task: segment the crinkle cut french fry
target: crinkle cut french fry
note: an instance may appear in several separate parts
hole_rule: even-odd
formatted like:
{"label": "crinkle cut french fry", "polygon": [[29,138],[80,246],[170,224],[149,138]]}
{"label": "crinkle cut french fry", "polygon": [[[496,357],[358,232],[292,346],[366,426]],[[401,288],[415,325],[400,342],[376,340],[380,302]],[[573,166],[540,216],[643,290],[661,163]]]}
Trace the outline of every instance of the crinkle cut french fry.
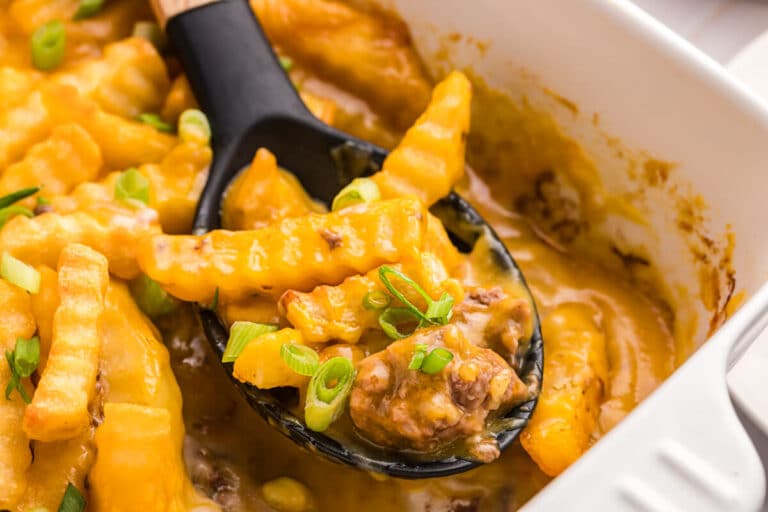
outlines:
{"label": "crinkle cut french fry", "polygon": [[[106,167],[114,169],[122,169],[150,162],[159,162],[177,143],[177,137],[159,131],[147,124],[125,119],[119,116],[102,111],[95,102],[80,95],[73,86],[59,84],[44,84],[41,88],[43,102],[53,123],[59,124],[73,122],[80,124],[93,138],[101,148]],[[0,144],[0,163],[2,163],[2,148]],[[0,131],[4,124],[0,118]]]}
{"label": "crinkle cut french fry", "polygon": [[250,341],[235,361],[233,369],[233,376],[243,382],[247,382],[261,389],[268,389],[276,387],[300,387],[310,379],[293,371],[283,360],[280,355],[282,344],[294,344],[303,345],[304,341],[299,331],[288,328],[263,334]]}
{"label": "crinkle cut french fry", "polygon": [[21,69],[9,66],[0,66],[0,113],[1,113],[25,100],[36,85],[42,75],[34,70]]}
{"label": "crinkle cut french fry", "polygon": [[238,230],[249,230],[263,228],[274,222],[287,218],[305,215],[318,209],[294,176],[278,169],[276,158],[267,149],[261,148],[256,153],[251,165],[235,178],[227,191],[222,211],[222,224],[225,229]]}
{"label": "crinkle cut french fry", "polygon": [[34,266],[44,264],[53,267],[57,265],[60,253],[68,243],[80,243],[88,246],[105,255],[109,259],[110,270],[114,275],[126,279],[135,278],[140,272],[136,259],[139,242],[142,237],[160,232],[156,213],[153,209],[125,207],[111,202],[91,203],[87,211],[77,211],[68,214],[48,213],[31,218],[16,216],[9,221],[0,232],[0,249],[7,251],[16,257]]}
{"label": "crinkle cut french fry", "polygon": [[97,455],[96,462],[89,476],[92,500],[90,504],[96,512],[106,511],[113,512],[158,511],[176,512],[195,510],[199,512],[221,510],[216,504],[199,496],[188,483],[186,472],[172,434],[170,413],[166,409],[126,403],[106,403],[104,409],[104,421],[96,430]]}
{"label": "crinkle cut french fry", "polygon": [[[280,306],[289,322],[300,331],[307,342],[320,343],[336,340],[348,343],[357,343],[365,331],[378,325],[379,311],[369,309],[364,306],[364,300],[367,294],[376,291],[388,294],[375,269],[366,275],[349,277],[337,286],[320,286],[308,293],[289,290],[280,298]],[[458,305],[463,299],[463,288],[458,281],[449,277],[444,265],[434,254],[424,252],[418,259],[393,266],[413,279],[436,301],[444,292],[450,293]],[[423,299],[409,286],[399,286],[397,280],[393,279],[394,283],[406,296],[409,300],[423,310],[426,306]]]}
{"label": "crinkle cut french fry", "polygon": [[199,108],[190,85],[187,78],[184,74],[180,74],[172,83],[161,112],[162,119],[171,124],[176,125],[181,114],[186,110],[195,108]]}
{"label": "crinkle cut french fry", "polygon": [[531,420],[520,436],[523,447],[543,471],[550,476],[556,476],[563,471],[589,448],[592,434],[596,428],[605,386],[607,381],[607,359],[604,335],[594,321],[595,312],[586,305],[565,303],[544,316],[542,324],[545,358],[543,386],[537,405]]}
{"label": "crinkle cut french fry", "polygon": [[[7,401],[1,393],[0,397],[0,509],[13,509],[24,493],[27,485],[26,471],[31,461],[28,437],[23,430],[22,425],[25,403],[15,390]],[[5,359],[5,352],[14,350],[16,338],[29,338],[34,335],[35,325],[28,294],[22,289],[0,279],[0,353],[3,358],[0,368],[0,394],[12,375]],[[27,390],[30,395],[32,390],[30,385]]]}
{"label": "crinkle cut french fry", "polygon": [[138,252],[138,261],[143,272],[156,281],[170,293],[183,300],[210,303],[217,289],[222,298],[230,301],[256,294],[278,298],[288,289],[308,291],[320,284],[338,284],[346,277],[367,272],[378,266],[416,256],[423,246],[427,211],[423,204],[413,199],[396,199],[362,204],[327,214],[316,214],[283,220],[260,230],[234,232],[219,230],[200,236],[184,236],[156,235],[142,239]]}
{"label": "crinkle cut french fry", "polygon": [[430,85],[418,56],[414,50],[406,27],[398,22],[355,9],[341,2],[324,0],[250,0],[251,5],[271,40],[302,64],[328,79],[342,84],[345,89],[366,99],[373,104],[375,110],[388,113],[389,120],[399,129],[404,129],[413,122],[428,101]]}
{"label": "crinkle cut french fry", "polygon": [[470,81],[460,72],[454,71],[435,87],[431,100],[426,110],[406,133],[402,140],[386,159],[380,172],[373,176],[381,191],[383,197],[416,196],[428,205],[447,195],[455,184],[464,174],[466,138],[469,128],[472,91]]}
{"label": "crinkle cut french fry", "polygon": [[51,82],[73,85],[79,92],[95,101],[103,111],[129,119],[133,119],[141,113],[159,111],[170,88],[170,81],[162,58],[148,40],[140,38],[129,38],[105,46],[103,55],[98,59],[87,60],[71,69],[54,75]]}
{"label": "crinkle cut french fry", "polygon": [[93,180],[97,178],[102,165],[101,150],[88,133],[76,124],[66,124],[55,127],[48,138],[31,147],[23,159],[7,168],[0,176],[0,196],[23,188],[44,185],[46,196],[66,194],[81,182]]}
{"label": "crinkle cut french fry", "polygon": [[29,147],[45,138],[51,130],[51,120],[43,100],[43,95],[38,91],[34,91],[26,97],[24,101],[5,111],[0,113],[0,169],[3,169],[23,156]]}
{"label": "crinkle cut french fry", "polygon": [[40,358],[38,366],[38,371],[40,374],[46,365],[52,340],[53,322],[55,312],[59,305],[58,276],[57,272],[46,265],[39,265],[37,269],[41,277],[40,291],[36,294],[31,295],[31,305],[38,331],[37,335],[40,341]]}
{"label": "crinkle cut french fry", "polygon": [[54,316],[52,342],[47,364],[43,372],[31,403],[26,409],[24,417],[24,428],[30,438],[43,441],[70,439],[84,432],[90,423],[88,405],[94,394],[103,334],[102,318],[106,291],[109,279],[107,258],[83,244],[69,244],[62,250],[58,270],[60,304]]}

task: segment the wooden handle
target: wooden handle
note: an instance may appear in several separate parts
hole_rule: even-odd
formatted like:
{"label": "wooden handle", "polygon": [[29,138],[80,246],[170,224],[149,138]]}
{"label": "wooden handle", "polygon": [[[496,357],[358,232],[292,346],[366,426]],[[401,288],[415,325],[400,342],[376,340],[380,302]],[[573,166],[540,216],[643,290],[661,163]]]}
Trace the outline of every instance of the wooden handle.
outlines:
{"label": "wooden handle", "polygon": [[169,19],[188,10],[218,1],[220,0],[151,0],[152,8],[161,26],[163,29]]}

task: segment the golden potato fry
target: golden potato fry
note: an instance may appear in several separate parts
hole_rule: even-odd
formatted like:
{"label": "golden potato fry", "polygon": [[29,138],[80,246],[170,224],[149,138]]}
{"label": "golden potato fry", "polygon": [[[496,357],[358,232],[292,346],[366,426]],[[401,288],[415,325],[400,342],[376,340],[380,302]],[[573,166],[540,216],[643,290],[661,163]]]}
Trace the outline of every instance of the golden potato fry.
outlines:
{"label": "golden potato fry", "polygon": [[370,100],[375,110],[390,113],[391,121],[399,128],[403,129],[410,125],[427,103],[430,86],[419,59],[412,46],[406,27],[398,22],[356,10],[340,2],[324,0],[250,0],[252,5],[271,41],[282,48],[290,55],[323,77],[336,81],[353,93]]}
{"label": "golden potato fry", "polygon": [[78,65],[55,74],[49,82],[73,85],[79,93],[94,100],[103,111],[133,120],[141,113],[159,111],[170,88],[170,81],[163,60],[149,41],[139,38],[130,38],[107,45],[101,58],[87,60]]}
{"label": "golden potato fry", "polygon": [[171,150],[159,164],[145,164],[138,169],[150,182],[150,207],[157,211],[163,232],[171,234],[190,232],[198,199],[207,179],[209,166],[212,158],[212,152],[209,146],[191,142],[182,142]]}
{"label": "golden potato fry", "polygon": [[222,210],[222,225],[225,229],[238,230],[250,230],[262,228],[282,219],[301,216],[313,212],[322,212],[322,207],[312,201],[293,174],[278,169],[277,162],[273,154],[263,148],[258,150],[251,165],[238,175],[227,190]]}
{"label": "golden potato fry", "polygon": [[186,110],[199,108],[187,78],[185,74],[181,74],[174,79],[161,111],[161,116],[163,120],[173,125],[176,125],[181,114]]}
{"label": "golden potato fry", "polygon": [[[320,286],[308,293],[287,290],[281,298],[279,304],[287,319],[303,336],[306,341],[312,343],[322,343],[337,339],[347,343],[357,343],[366,330],[377,327],[380,311],[368,309],[364,305],[365,296],[372,292],[389,293],[379,278],[378,268],[365,275],[349,277],[337,286]],[[432,254],[425,252],[416,260],[392,266],[413,279],[436,301],[444,292],[450,293],[458,304],[463,298],[463,289],[458,281],[450,278],[442,262]],[[409,286],[399,286],[395,279],[393,282],[408,299],[423,310],[426,306],[424,299]]]}
{"label": "golden potato fry", "polygon": [[40,357],[38,367],[38,373],[42,372],[46,365],[52,341],[53,323],[55,312],[59,305],[58,274],[55,270],[45,265],[41,265],[36,268],[41,276],[40,289],[39,293],[30,296],[32,310],[37,326],[37,334],[40,341]]}
{"label": "golden potato fry", "polygon": [[41,77],[41,73],[31,70],[21,69],[3,65],[0,69],[0,113],[5,111],[24,101],[36,86]]}
{"label": "golden potato fry", "polygon": [[81,182],[96,179],[102,166],[101,153],[98,146],[86,131],[74,123],[56,126],[48,138],[31,147],[24,159],[8,167],[0,176],[0,196],[27,187],[44,186],[44,194],[48,196],[66,194]]}
{"label": "golden potato fry", "polygon": [[91,422],[87,406],[94,394],[103,334],[102,319],[105,295],[108,282],[108,264],[105,257],[86,246],[78,244],[69,244],[62,250],[59,262],[58,273],[60,304],[54,316],[52,341],[48,360],[31,403],[24,413],[24,430],[30,438],[43,441],[70,439],[85,432]]}
{"label": "golden potato fry", "polygon": [[51,121],[43,101],[43,97],[39,91],[34,91],[23,101],[12,108],[0,113],[0,169],[3,169],[23,156],[29,147],[42,140],[49,134],[51,127]]}
{"label": "golden potato fry", "polygon": [[[25,404],[18,392],[13,392],[7,400],[0,394],[0,509],[12,509],[24,494],[27,486],[27,478],[25,473],[31,461],[28,438],[23,430],[22,425]],[[0,384],[4,387],[12,375],[4,356],[5,351],[14,350],[16,338],[29,338],[34,335],[35,325],[28,294],[20,288],[11,284],[4,280],[0,280],[0,346],[0,351],[4,358],[0,367]],[[27,390],[31,394],[31,385]]]}
{"label": "golden potato fry", "polygon": [[156,235],[142,239],[137,254],[141,270],[170,293],[183,300],[209,303],[218,289],[222,300],[231,301],[257,294],[278,298],[287,289],[307,291],[320,284],[337,284],[348,276],[366,272],[382,264],[396,262],[418,253],[423,244],[427,210],[417,201],[408,198],[357,205],[327,214],[313,214],[303,217],[283,220],[260,230],[234,232],[219,230],[200,236]]}
{"label": "golden potato fry", "polygon": [[[106,166],[113,169],[122,169],[150,162],[159,162],[177,143],[177,137],[159,131],[149,125],[136,121],[127,120],[119,116],[102,111],[95,102],[80,95],[73,86],[59,84],[45,84],[41,88],[43,101],[52,121],[57,124],[77,122],[90,134],[100,147]],[[0,144],[0,163],[2,162],[3,148]],[[4,125],[0,117],[0,135]]]}
{"label": "golden potato fry", "polygon": [[277,304],[272,298],[255,296],[232,302],[220,302],[218,311],[220,316],[229,327],[236,321],[249,321],[258,323],[275,324],[279,324],[281,320]]}
{"label": "golden potato fry", "polygon": [[72,483],[84,494],[84,484],[86,476],[92,466],[95,459],[94,427],[90,425],[84,433],[72,439],[49,442],[34,441],[32,449],[34,454],[34,460],[27,472],[28,486],[24,495],[16,510],[25,511],[31,510],[37,507],[46,507],[49,511],[57,510],[68,483]]}
{"label": "golden potato fry", "polygon": [[520,435],[522,446],[546,475],[555,476],[563,471],[590,447],[592,434],[595,430],[607,379],[607,360],[604,335],[594,322],[595,312],[585,305],[567,303],[559,306],[544,317],[542,324],[544,342],[544,364],[543,386],[537,406],[529,424]]}
{"label": "golden potato fry", "polygon": [[171,426],[171,417],[166,409],[126,403],[107,403],[104,408],[104,421],[96,431],[97,458],[89,477],[91,485],[91,506],[94,511],[107,511],[111,512],[158,511],[178,512],[188,510],[203,512],[221,510],[217,505],[197,494],[189,482],[181,457],[180,446],[174,442]]}
{"label": "golden potato fry", "polygon": [[126,279],[135,278],[140,272],[136,259],[139,242],[143,237],[160,232],[156,212],[148,208],[133,208],[109,202],[91,203],[87,211],[76,211],[68,214],[48,213],[31,218],[18,216],[11,219],[0,232],[0,247],[14,256],[34,266],[44,264],[52,267],[56,266],[61,252],[67,244],[78,243],[86,245],[105,255],[109,259],[110,270],[114,275]]}
{"label": "golden potato fry", "polygon": [[380,189],[383,197],[416,196],[428,205],[447,195],[455,184],[464,174],[466,138],[469,129],[471,96],[471,84],[461,72],[454,71],[435,87],[431,100],[426,110],[406,133],[403,139],[385,160],[382,171],[373,176]]}
{"label": "golden potato fry", "polygon": [[294,387],[299,387],[308,382],[309,378],[299,374],[290,369],[280,356],[281,346],[287,343],[304,344],[301,334],[296,330],[287,328],[281,330],[260,335],[250,342],[235,361],[234,365],[233,374],[238,380],[249,383],[259,388],[266,389],[285,386]]}

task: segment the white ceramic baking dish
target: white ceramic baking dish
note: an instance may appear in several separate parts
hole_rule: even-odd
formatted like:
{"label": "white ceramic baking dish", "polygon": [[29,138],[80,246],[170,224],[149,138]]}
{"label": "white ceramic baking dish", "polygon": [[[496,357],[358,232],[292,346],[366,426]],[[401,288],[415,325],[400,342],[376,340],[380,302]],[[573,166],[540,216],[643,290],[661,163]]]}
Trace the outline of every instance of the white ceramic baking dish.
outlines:
{"label": "white ceramic baking dish", "polygon": [[[765,476],[758,456],[734,413],[726,388],[726,370],[768,322],[768,288],[760,288],[768,275],[768,236],[762,236],[768,221],[764,198],[768,185],[768,110],[765,104],[732,80],[722,68],[629,2],[620,0],[423,0],[388,0],[383,5],[396,9],[410,27],[416,44],[434,75],[453,67],[472,70],[475,76],[517,100],[524,98],[535,108],[548,109],[566,133],[581,143],[596,164],[603,187],[595,191],[625,197],[638,185],[630,179],[626,158],[653,155],[676,163],[665,190],[648,188],[637,207],[647,215],[649,224],[641,226],[624,218],[608,218],[597,228],[630,247],[642,247],[666,276],[680,326],[689,325],[699,350],[614,430],[528,504],[526,510],[748,511],[758,509],[764,500]],[[678,194],[700,194],[707,206],[701,222],[706,238],[721,245],[732,232],[735,242],[731,263],[735,270],[736,290],[749,300],[712,335],[707,334],[711,315],[702,304],[701,266],[691,256],[691,241],[678,230],[679,212],[670,190]],[[551,90],[575,103],[579,109],[556,107]],[[723,309],[729,283],[723,282],[719,308]],[[617,151],[615,137],[621,140],[622,151]]]}

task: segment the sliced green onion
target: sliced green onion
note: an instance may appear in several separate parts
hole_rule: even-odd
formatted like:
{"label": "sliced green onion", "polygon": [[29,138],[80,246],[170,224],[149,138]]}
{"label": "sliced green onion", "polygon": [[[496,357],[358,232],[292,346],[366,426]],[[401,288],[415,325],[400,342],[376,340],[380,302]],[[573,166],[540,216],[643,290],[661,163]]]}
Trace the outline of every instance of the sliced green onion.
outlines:
{"label": "sliced green onion", "polygon": [[55,20],[40,26],[33,34],[31,38],[31,55],[33,65],[38,69],[44,71],[49,71],[59,66],[62,62],[64,58],[66,49],[66,33],[64,25],[61,21]]}
{"label": "sliced green onion", "polygon": [[57,512],[83,512],[85,509],[86,503],[85,499],[78,489],[72,483],[68,483],[67,487]]}
{"label": "sliced green onion", "polygon": [[426,351],[428,347],[427,344],[419,343],[415,345],[413,354],[410,362],[408,366],[408,370],[417,370],[421,368],[423,362],[426,355]]}
{"label": "sliced green onion", "polygon": [[160,286],[157,282],[143,274],[131,282],[130,287],[135,302],[144,313],[151,318],[154,319],[169,313],[175,310],[179,302],[165,291]]}
{"label": "sliced green onion", "polygon": [[257,337],[267,333],[277,331],[278,325],[258,323],[245,321],[237,321],[232,324],[227,345],[222,357],[222,362],[234,362],[248,344]]}
{"label": "sliced green onion", "polygon": [[140,21],[135,23],[132,33],[133,37],[137,37],[148,40],[155,48],[160,53],[164,53],[169,45],[165,34],[158,24],[156,22],[146,21]]}
{"label": "sliced green onion", "polygon": [[151,126],[160,132],[171,133],[173,132],[173,128],[170,124],[163,121],[160,116],[154,113],[143,113],[137,116],[137,120],[143,123]]}
{"label": "sliced green onion", "polygon": [[100,11],[103,6],[104,0],[80,0],[79,6],[73,18],[75,20],[79,20],[87,18],[92,16],[96,14]]}
{"label": "sliced green onion", "polygon": [[379,310],[384,309],[390,305],[391,301],[391,297],[383,292],[379,290],[374,290],[366,294],[363,299],[363,305],[365,309],[370,310]]}
{"label": "sliced green onion", "polygon": [[207,118],[204,113],[196,109],[187,109],[181,115],[178,124],[178,133],[183,142],[190,142],[194,141],[203,144],[209,144],[211,136],[211,129]]}
{"label": "sliced green onion", "polygon": [[315,350],[307,346],[294,343],[284,343],[281,347],[280,356],[289,368],[298,374],[311,377],[317,370],[320,364],[319,356]]}
{"label": "sliced green onion", "polygon": [[2,228],[8,220],[17,215],[22,215],[28,217],[33,217],[35,212],[25,207],[18,205],[12,205],[7,207],[0,209],[0,228]]}
{"label": "sliced green onion", "polygon": [[290,57],[284,56],[280,56],[279,58],[279,62],[281,66],[285,72],[289,72],[293,66],[293,61]]}
{"label": "sliced green onion", "polygon": [[49,205],[51,204],[50,200],[42,196],[38,196],[36,199],[36,204],[39,206],[44,206]]}
{"label": "sliced green onion", "polygon": [[24,289],[33,294],[39,293],[40,285],[40,274],[36,269],[29,265],[5,252],[0,260],[0,276],[9,282]]}
{"label": "sliced green onion", "polygon": [[438,301],[430,301],[425,314],[431,322],[439,324],[447,324],[450,320],[452,316],[452,308],[454,304],[454,297],[446,292],[444,292]]}
{"label": "sliced green onion", "polygon": [[375,201],[381,197],[378,185],[371,178],[356,178],[345,187],[337,194],[332,203],[332,210],[336,211],[359,203]]}
{"label": "sliced green onion", "polygon": [[454,356],[450,351],[441,347],[439,347],[432,350],[424,359],[420,369],[423,373],[430,374],[435,374],[439,372],[451,362]]}
{"label": "sliced green onion", "polygon": [[220,295],[219,287],[216,287],[214,294],[214,295],[210,304],[206,309],[215,313],[218,309],[219,299],[219,293]]}
{"label": "sliced green onion", "polygon": [[0,197],[0,208],[4,208],[9,206],[19,201],[35,194],[41,190],[41,187],[30,187],[28,188],[21,189],[7,195]]}
{"label": "sliced green onion", "polygon": [[[378,321],[380,326],[388,337],[395,340],[405,338],[409,336],[421,325],[420,318],[407,308],[394,308],[390,307],[383,311],[379,317]],[[401,332],[397,326],[404,323],[412,323],[416,324],[412,331],[405,333]]]}
{"label": "sliced green onion", "polygon": [[421,322],[429,322],[429,318],[417,307],[412,303],[394,286],[389,277],[390,274],[394,275],[417,291],[425,300],[429,305],[432,301],[431,297],[415,281],[398,270],[388,265],[384,265],[379,268],[379,277],[381,281],[393,296],[399,300],[420,319]]}
{"label": "sliced green onion", "polygon": [[116,181],[114,193],[116,199],[126,201],[137,201],[148,205],[150,198],[150,181],[135,168],[130,168],[120,174]]}
{"label": "sliced green onion", "polygon": [[17,338],[14,351],[6,351],[6,359],[11,372],[11,376],[5,390],[5,397],[8,401],[14,389],[18,391],[22,398],[26,403],[30,403],[30,399],[21,381],[22,379],[30,377],[39,364],[40,348],[39,340],[36,336],[30,339]]}
{"label": "sliced green onion", "polygon": [[343,413],[347,398],[353,385],[356,373],[353,363],[345,357],[333,357],[322,364],[315,373],[309,383],[305,407],[305,422],[308,428],[314,431],[322,432]]}

